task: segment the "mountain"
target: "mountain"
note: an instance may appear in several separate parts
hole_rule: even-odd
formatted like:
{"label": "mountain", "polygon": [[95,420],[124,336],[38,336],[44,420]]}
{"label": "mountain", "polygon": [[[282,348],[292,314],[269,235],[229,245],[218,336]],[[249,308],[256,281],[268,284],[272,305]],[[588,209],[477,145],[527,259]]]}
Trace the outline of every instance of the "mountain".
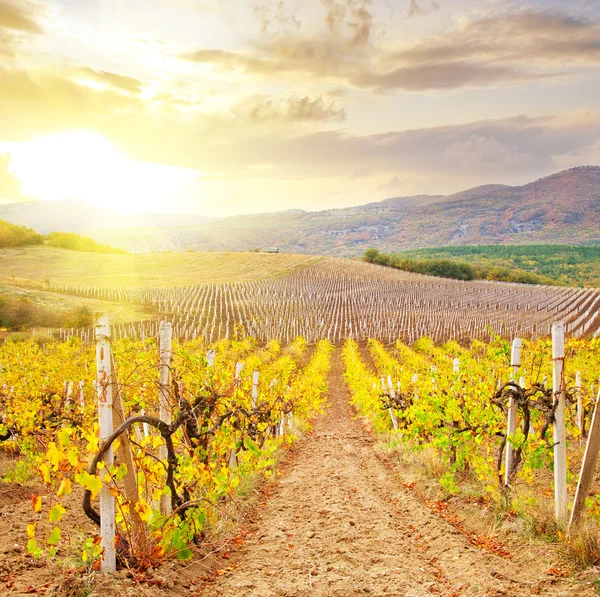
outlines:
{"label": "mountain", "polygon": [[213,219],[193,214],[146,214],[138,215],[124,214],[104,208],[75,200],[52,200],[54,201],[23,202],[0,205],[0,218],[12,223],[29,227],[43,234],[58,231],[81,233],[90,233],[95,231],[113,229],[123,229],[141,226],[151,228],[163,228],[205,224]]}
{"label": "mountain", "polygon": [[[409,197],[396,197],[356,207],[310,212],[295,210],[265,214],[236,216],[197,223],[185,216],[187,226],[177,227],[163,226],[169,217],[160,215],[161,227],[145,217],[120,216],[124,223],[128,217],[135,227],[126,229],[104,223],[103,230],[95,220],[96,229],[84,228],[86,232],[99,242],[138,252],[169,250],[249,250],[276,247],[285,252],[323,254],[346,256],[361,255],[370,245],[389,252],[412,248],[483,244],[586,244],[600,241],[600,167],[586,166],[563,171],[522,186],[490,185],[481,186],[450,195],[421,195]],[[0,218],[35,228],[41,232],[45,229],[29,221],[11,219],[0,206]],[[66,216],[60,228],[53,221],[49,228],[68,230]]]}

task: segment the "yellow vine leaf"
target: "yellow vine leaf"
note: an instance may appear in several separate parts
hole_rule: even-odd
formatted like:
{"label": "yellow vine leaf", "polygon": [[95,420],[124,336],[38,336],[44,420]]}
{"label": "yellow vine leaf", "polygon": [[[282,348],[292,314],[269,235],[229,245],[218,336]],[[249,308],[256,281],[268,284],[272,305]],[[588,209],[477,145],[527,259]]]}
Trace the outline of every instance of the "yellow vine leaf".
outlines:
{"label": "yellow vine leaf", "polygon": [[49,522],[60,522],[62,516],[66,513],[66,509],[60,503],[56,503],[52,508],[49,513]]}
{"label": "yellow vine leaf", "polygon": [[95,499],[102,487],[102,481],[99,476],[94,475],[90,475],[87,471],[83,471],[83,472],[75,476],[75,481],[82,486],[87,490],[91,491],[91,498]]}
{"label": "yellow vine leaf", "polygon": [[57,492],[57,497],[62,497],[72,492],[72,484],[70,480],[71,479],[66,478],[61,481],[61,482]]}
{"label": "yellow vine leaf", "polygon": [[37,513],[41,512],[42,506],[42,500],[41,496],[37,495],[33,496],[32,497],[32,507],[34,512]]}
{"label": "yellow vine leaf", "polygon": [[44,463],[41,463],[39,467],[39,471],[42,478],[43,482],[47,484],[50,483],[50,470],[48,466]]}
{"label": "yellow vine leaf", "polygon": [[152,510],[149,505],[145,502],[137,502],[134,507],[136,511],[139,515],[142,521],[149,522],[152,515]]}
{"label": "yellow vine leaf", "polygon": [[37,523],[32,523],[27,525],[26,529],[27,537],[31,539],[35,538],[35,532]]}

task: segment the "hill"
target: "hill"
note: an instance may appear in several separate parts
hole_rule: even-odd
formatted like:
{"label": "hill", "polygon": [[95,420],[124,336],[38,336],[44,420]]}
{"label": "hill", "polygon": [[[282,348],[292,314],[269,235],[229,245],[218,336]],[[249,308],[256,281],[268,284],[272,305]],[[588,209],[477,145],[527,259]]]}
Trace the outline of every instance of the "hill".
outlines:
{"label": "hill", "polygon": [[134,251],[173,250],[251,250],[256,247],[276,246],[286,252],[349,256],[361,256],[368,247],[376,246],[386,253],[414,248],[454,245],[531,244],[547,243],[582,244],[600,241],[600,167],[582,167],[565,171],[522,186],[486,185],[447,196],[399,197],[355,207],[312,212],[292,211],[267,214],[239,216],[216,220],[197,226],[155,229],[140,227],[129,231],[107,230],[91,234],[99,241]]}
{"label": "hill", "polygon": [[184,215],[157,215],[123,216],[77,202],[51,201],[0,206],[0,216],[12,222],[34,227],[42,232],[57,229],[85,233],[101,243],[136,252],[198,250],[245,251],[274,246],[285,252],[347,256],[361,256],[371,245],[388,252],[426,247],[509,244],[582,244],[600,241],[600,167],[588,166],[567,170],[522,186],[485,185],[450,195],[423,195],[391,198],[355,207],[309,212],[297,210],[214,219]]}

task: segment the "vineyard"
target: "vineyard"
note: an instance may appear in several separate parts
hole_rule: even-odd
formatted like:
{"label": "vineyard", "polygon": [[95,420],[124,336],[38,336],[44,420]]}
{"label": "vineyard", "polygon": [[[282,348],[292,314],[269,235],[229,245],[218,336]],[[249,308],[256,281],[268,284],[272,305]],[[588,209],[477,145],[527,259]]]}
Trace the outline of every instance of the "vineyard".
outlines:
{"label": "vineyard", "polygon": [[[505,337],[537,338],[547,336],[554,321],[565,320],[567,334],[575,337],[600,336],[600,290],[485,282],[461,282],[402,272],[366,263],[337,259],[321,259],[316,263],[295,270],[287,275],[265,280],[168,288],[160,287],[114,288],[99,286],[53,285],[50,290],[85,297],[152,306],[158,313],[158,318],[172,320],[176,336],[190,340],[201,337],[210,342],[231,337],[238,328],[264,342],[275,339],[288,344],[300,335],[311,343],[325,338],[337,344],[349,338],[362,342],[373,338],[389,343],[402,339],[410,344],[425,335],[437,342],[451,340],[490,339],[490,330]],[[112,331],[115,337],[144,339],[158,336],[158,319],[153,322],[141,322],[118,326]],[[87,340],[93,339],[90,330],[64,330],[63,337],[76,335]]]}
{"label": "vineyard", "polygon": [[[373,594],[500,595],[515,590],[510,548],[491,531],[469,531],[449,508],[470,499],[491,516],[522,521],[521,535],[546,536],[572,555],[556,557],[546,566],[543,546],[518,565],[531,594],[591,594],[592,581],[569,578],[568,570],[600,561],[600,484],[594,473],[596,452],[585,447],[596,440],[600,424],[594,413],[600,384],[600,290],[444,280],[339,259],[320,259],[277,277],[224,284],[164,287],[131,287],[48,285],[45,291],[152,308],[155,320],[113,326],[102,316],[93,329],[60,330],[61,341],[8,341],[0,345],[0,439],[5,527],[7,563],[0,566],[0,582],[10,594],[44,593],[49,595],[114,594],[182,595],[297,594],[350,595],[358,583]],[[264,517],[241,527],[245,504],[263,500]],[[107,588],[101,579],[120,569],[131,583]],[[172,592],[161,586],[161,568],[176,577]],[[261,580],[263,569],[278,569],[278,579]],[[65,582],[74,582],[73,571],[83,579],[71,594]],[[453,563],[462,552],[468,555],[462,568]],[[269,582],[279,582],[283,592],[272,594]],[[12,526],[9,513],[19,512],[19,524]],[[217,558],[210,573],[202,562]],[[389,580],[391,562],[400,576]],[[585,536],[586,549],[574,547]],[[434,530],[417,529],[416,520]]]}
{"label": "vineyard", "polygon": [[[399,341],[389,350],[375,340],[369,341],[367,354],[361,355],[357,343],[348,340],[344,347],[346,375],[353,402],[361,416],[378,432],[394,432],[396,441],[417,452],[434,451],[446,469],[438,480],[449,494],[460,492],[460,478],[475,478],[481,485],[481,494],[498,501],[517,486],[538,483],[554,465],[555,436],[551,432],[556,423],[558,402],[552,380],[552,345],[547,339],[526,343],[519,367],[511,366],[510,344],[499,338],[488,345],[475,340],[468,349],[451,341],[437,347],[428,339],[421,339],[411,347]],[[566,401],[566,434],[572,448],[578,446],[589,428],[598,388],[600,364],[600,341],[571,340],[567,343],[564,360],[566,364],[561,381]],[[507,437],[507,418],[513,404],[520,422]],[[570,485],[576,477],[569,473]]]}

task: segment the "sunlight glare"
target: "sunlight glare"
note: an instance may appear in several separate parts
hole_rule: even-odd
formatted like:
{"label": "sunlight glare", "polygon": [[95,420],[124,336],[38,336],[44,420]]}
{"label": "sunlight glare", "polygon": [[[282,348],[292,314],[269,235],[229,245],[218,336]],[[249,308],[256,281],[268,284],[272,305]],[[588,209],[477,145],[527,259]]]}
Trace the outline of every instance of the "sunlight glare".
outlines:
{"label": "sunlight glare", "polygon": [[175,167],[130,159],[117,149],[110,141],[100,134],[88,131],[71,131],[37,137],[32,140],[18,144],[11,149],[12,160],[10,166],[11,173],[21,181],[24,194],[43,200],[78,199],[127,213],[141,213],[151,211],[164,211],[170,197],[177,194],[190,194],[202,173],[194,169]]}

